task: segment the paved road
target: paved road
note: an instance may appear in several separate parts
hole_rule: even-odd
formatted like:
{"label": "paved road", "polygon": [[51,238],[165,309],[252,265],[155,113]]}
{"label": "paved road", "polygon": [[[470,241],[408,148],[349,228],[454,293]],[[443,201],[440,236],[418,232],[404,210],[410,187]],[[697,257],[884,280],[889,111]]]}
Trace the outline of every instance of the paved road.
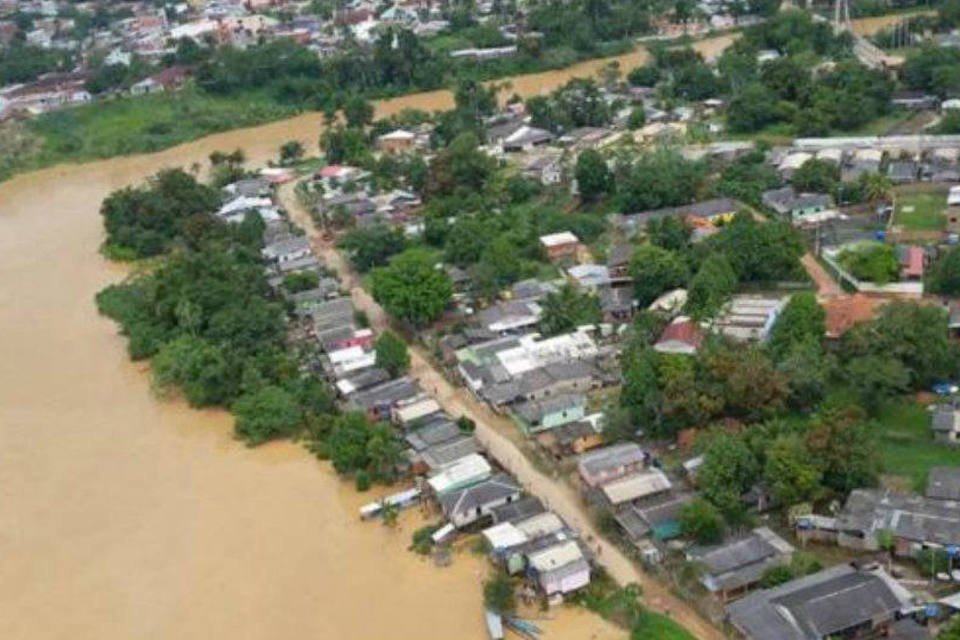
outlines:
{"label": "paved road", "polygon": [[[453,386],[432,364],[419,348],[411,345],[411,376],[417,379],[425,391],[432,394],[448,413],[454,416],[465,415],[476,422],[476,438],[494,459],[517,478],[526,491],[538,497],[592,543],[597,560],[619,584],[637,583],[642,587],[646,606],[653,610],[670,616],[701,640],[721,640],[725,636],[683,601],[669,592],[663,584],[643,572],[615,546],[604,541],[593,525],[579,495],[569,484],[558,478],[549,477],[535,468],[512,439],[520,437],[516,426],[507,418],[496,414],[486,405],[479,402],[465,389]],[[331,243],[323,240],[309,215],[298,205],[292,182],[280,190],[280,201],[294,222],[306,230],[317,254],[329,267],[336,269],[342,282],[350,291],[355,308],[368,314],[373,329],[379,332],[389,327],[389,321],[383,310],[361,286],[358,278],[344,258]]]}

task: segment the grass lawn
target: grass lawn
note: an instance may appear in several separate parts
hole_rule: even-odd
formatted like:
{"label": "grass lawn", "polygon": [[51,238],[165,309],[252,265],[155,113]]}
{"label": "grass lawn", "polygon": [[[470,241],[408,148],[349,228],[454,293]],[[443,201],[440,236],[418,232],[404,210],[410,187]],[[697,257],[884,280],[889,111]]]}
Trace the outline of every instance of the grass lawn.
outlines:
{"label": "grass lawn", "polygon": [[915,490],[924,491],[928,472],[931,467],[939,465],[956,465],[960,459],[960,454],[956,450],[934,442],[929,427],[930,415],[924,406],[914,402],[904,401],[885,406],[878,418],[880,430],[879,437],[879,445],[884,464],[885,473],[905,477]]}
{"label": "grass lawn", "polygon": [[677,623],[667,616],[649,611],[645,611],[640,617],[631,634],[631,640],[694,640],[694,636],[687,631]]}
{"label": "grass lawn", "polygon": [[928,189],[930,190],[902,191],[897,193],[897,205],[895,215],[894,224],[901,225],[904,229],[911,230],[935,231],[944,229],[946,220],[944,213],[946,202],[946,192],[941,189]]}

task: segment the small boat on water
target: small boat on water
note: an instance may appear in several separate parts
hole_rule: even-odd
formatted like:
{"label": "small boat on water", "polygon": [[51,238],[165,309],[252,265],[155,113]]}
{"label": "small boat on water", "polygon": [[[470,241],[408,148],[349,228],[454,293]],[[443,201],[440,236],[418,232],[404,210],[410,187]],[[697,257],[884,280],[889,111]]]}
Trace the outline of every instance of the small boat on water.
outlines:
{"label": "small boat on water", "polygon": [[530,640],[539,640],[541,630],[535,625],[527,621],[517,618],[512,617],[510,618],[504,618],[503,622],[507,627],[521,636]]}
{"label": "small boat on water", "polygon": [[491,640],[504,640],[503,619],[501,615],[489,609],[485,609],[485,618],[488,634]]}
{"label": "small boat on water", "polygon": [[379,501],[370,503],[361,507],[359,511],[362,519],[370,519],[381,515],[384,508],[388,506],[403,509],[413,505],[418,501],[421,495],[420,489],[413,488],[387,497]]}

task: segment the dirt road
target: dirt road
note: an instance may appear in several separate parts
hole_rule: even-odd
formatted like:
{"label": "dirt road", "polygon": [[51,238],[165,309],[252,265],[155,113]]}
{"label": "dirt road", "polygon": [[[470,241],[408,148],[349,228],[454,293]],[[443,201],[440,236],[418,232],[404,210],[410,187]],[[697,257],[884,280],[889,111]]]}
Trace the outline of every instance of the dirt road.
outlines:
{"label": "dirt road", "polygon": [[[476,400],[467,390],[453,386],[433,365],[419,348],[411,345],[411,369],[409,375],[418,380],[425,392],[432,394],[448,413],[454,416],[466,415],[477,423],[476,437],[489,454],[516,477],[526,491],[537,496],[581,533],[585,539],[590,540],[598,561],[619,584],[637,583],[642,586],[646,606],[653,610],[670,616],[701,640],[720,640],[725,636],[684,602],[669,592],[663,584],[644,573],[615,546],[604,541],[592,523],[580,498],[572,487],[561,479],[549,477],[535,468],[512,439],[521,437],[516,426],[507,418],[496,414],[487,406]],[[389,320],[384,311],[359,284],[359,279],[340,252],[329,242],[323,240],[309,215],[297,202],[292,183],[281,188],[280,201],[294,222],[306,230],[317,254],[327,266],[337,270],[342,282],[350,291],[355,308],[367,313],[372,327],[379,332],[389,327]]]}
{"label": "dirt road", "polygon": [[844,293],[839,285],[816,259],[812,253],[807,253],[802,256],[801,261],[804,268],[817,285],[817,296],[822,300],[840,296]]}

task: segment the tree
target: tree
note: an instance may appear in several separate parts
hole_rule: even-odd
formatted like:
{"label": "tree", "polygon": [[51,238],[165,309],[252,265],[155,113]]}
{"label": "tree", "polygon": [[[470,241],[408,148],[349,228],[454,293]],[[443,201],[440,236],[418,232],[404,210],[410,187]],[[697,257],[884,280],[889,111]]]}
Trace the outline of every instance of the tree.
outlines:
{"label": "tree", "polygon": [[812,158],[803,163],[800,167],[796,169],[791,177],[791,181],[795,189],[799,192],[831,193],[840,178],[840,170],[837,164],[829,160]]}
{"label": "tree", "polygon": [[875,172],[871,172],[860,175],[859,181],[864,198],[871,204],[875,204],[889,200],[892,192],[893,186],[889,178],[882,174]]}
{"label": "tree", "polygon": [[486,580],[483,586],[484,602],[484,606],[488,609],[497,613],[506,614],[512,613],[516,608],[516,599],[513,585],[508,575],[503,572],[499,571]]}
{"label": "tree", "polygon": [[781,504],[787,506],[814,499],[819,490],[822,474],[805,441],[799,435],[785,434],[774,439],[767,448],[764,475],[766,485]]}
{"label": "tree", "polygon": [[594,149],[586,149],[578,155],[575,174],[580,195],[585,201],[594,201],[609,193],[613,185],[613,177],[602,155]]}
{"label": "tree", "polygon": [[927,270],[926,289],[931,292],[947,296],[960,296],[960,247],[951,247],[942,253],[935,263]]}
{"label": "tree", "polygon": [[634,282],[634,294],[640,306],[646,307],[663,293],[686,284],[689,274],[687,266],[683,258],[679,253],[651,244],[645,244],[636,248],[631,258],[630,267],[630,274]]}
{"label": "tree", "polygon": [[356,228],[347,233],[338,242],[339,247],[346,251],[352,265],[361,273],[366,272],[373,268],[387,264],[390,258],[405,249],[406,241],[401,231],[383,224],[375,224],[369,226]]}
{"label": "tree", "polygon": [[357,95],[351,95],[345,102],[343,108],[343,113],[349,128],[358,129],[362,129],[373,121],[374,111],[373,105],[361,96]]}
{"label": "tree", "polygon": [[370,156],[365,135],[360,129],[346,128],[338,124],[333,126],[327,126],[321,134],[319,145],[324,154],[324,158],[328,164],[363,164]]}
{"label": "tree", "polygon": [[393,317],[416,326],[422,326],[437,318],[448,305],[452,294],[452,285],[448,276],[442,269],[436,268],[436,264],[429,252],[423,249],[410,249],[393,257],[387,266],[375,269],[371,275],[372,292],[374,297]]}
{"label": "tree", "polygon": [[283,282],[284,287],[291,293],[295,293],[310,290],[315,288],[319,285],[320,277],[316,272],[308,271],[302,271],[289,274],[284,277]]}
{"label": "tree", "polygon": [[858,393],[863,406],[872,416],[880,410],[883,401],[907,391],[909,387],[910,377],[909,373],[903,364],[895,358],[881,355],[867,355],[851,359],[847,364],[844,370],[846,382]]}
{"label": "tree", "polygon": [[297,163],[302,159],[305,153],[305,147],[299,140],[291,140],[282,144],[279,151],[280,164],[285,166]]}
{"label": "tree", "polygon": [[893,247],[886,244],[875,243],[865,246],[860,246],[845,250],[839,255],[838,260],[853,276],[861,280],[867,280],[881,285],[898,280],[901,268],[900,262]]}
{"label": "tree", "polygon": [[631,344],[623,353],[621,358],[623,383],[621,388],[620,403],[627,409],[636,428],[647,429],[656,425],[660,418],[660,394],[658,383],[659,354],[647,345]]}
{"label": "tree", "polygon": [[728,520],[736,521],[740,519],[743,513],[742,494],[752,487],[758,478],[760,470],[755,456],[742,439],[721,431],[715,431],[710,434],[703,449],[704,461],[697,473],[697,483],[703,496],[720,510]]}
{"label": "tree", "polygon": [[335,420],[325,444],[326,453],[338,473],[347,474],[366,469],[370,461],[367,449],[367,445],[372,427],[365,415],[359,412],[350,412],[338,416]]}
{"label": "tree", "polygon": [[706,179],[706,167],[703,163],[686,160],[676,150],[660,147],[656,150],[639,155],[626,169],[618,184],[618,192],[621,208],[625,211],[641,211],[685,204],[694,200],[703,187]]}
{"label": "tree", "polygon": [[681,218],[673,216],[667,216],[650,220],[646,226],[646,231],[651,243],[659,247],[672,251],[682,252],[689,249],[692,231]]}
{"label": "tree", "polygon": [[633,108],[630,112],[627,122],[628,129],[632,131],[642,128],[646,123],[646,114],[643,108],[638,106]]}
{"label": "tree", "polygon": [[680,516],[680,528],[684,535],[694,540],[697,544],[706,545],[716,544],[722,542],[725,532],[725,527],[722,515],[715,505],[703,498],[697,498],[683,507]]}
{"label": "tree", "polygon": [[756,131],[774,122],[779,118],[776,108],[776,96],[762,84],[755,82],[744,87],[731,98],[727,114],[728,125],[731,131],[738,132],[751,132]]}
{"label": "tree", "polygon": [[825,355],[822,346],[818,343],[805,341],[793,344],[785,354],[778,359],[777,370],[786,377],[789,390],[788,404],[795,410],[803,412],[809,411],[819,403],[828,389],[834,367],[832,358]]}
{"label": "tree", "polygon": [[[221,403],[224,399],[224,388],[227,377],[227,363],[220,348],[194,335],[184,335],[165,344],[158,352],[153,361],[153,379],[158,388],[165,389],[176,387],[183,392],[192,407],[203,407]],[[182,310],[190,305],[182,305]]]}
{"label": "tree", "polygon": [[632,86],[643,87],[654,87],[660,78],[660,70],[655,66],[651,65],[637,66],[628,73],[627,78],[628,83]]}
{"label": "tree", "polygon": [[450,195],[460,189],[476,192],[481,191],[495,168],[495,160],[479,149],[479,140],[474,133],[464,133],[459,135],[444,149],[434,157],[430,163],[425,189],[429,195]]}
{"label": "tree", "polygon": [[407,371],[410,366],[410,357],[406,342],[390,330],[385,330],[378,338],[375,343],[376,365],[395,377]]}
{"label": "tree", "polygon": [[756,282],[761,283],[796,278],[801,271],[800,258],[806,250],[803,242],[793,227],[785,222],[758,222],[748,210],[737,213],[733,221],[707,240],[707,246],[724,255],[732,266],[740,282]]}
{"label": "tree", "polygon": [[549,293],[541,303],[542,311],[539,324],[540,331],[546,336],[551,336],[570,332],[580,326],[599,323],[602,319],[602,314],[598,297],[589,293],[580,293],[571,284],[564,284],[558,291]]}
{"label": "tree", "polygon": [[696,319],[700,320],[709,318],[716,314],[727,301],[736,289],[737,277],[729,261],[722,253],[712,253],[704,260],[699,269],[690,282],[686,307],[687,313]]}
{"label": "tree", "polygon": [[259,444],[275,438],[291,436],[302,426],[303,414],[293,396],[288,392],[276,386],[267,386],[241,397],[231,407],[236,418],[234,431],[251,445]]}
{"label": "tree", "polygon": [[813,420],[807,435],[807,445],[814,458],[819,461],[823,475],[823,485],[837,493],[843,495],[856,488],[868,487],[876,484],[880,469],[880,459],[872,431],[864,420],[863,411],[857,406],[831,404],[823,409]]}
{"label": "tree", "polygon": [[948,573],[951,569],[952,561],[946,550],[942,548],[926,548],[919,551],[916,557],[916,565],[921,575],[931,577],[941,573]]}
{"label": "tree", "polygon": [[825,332],[825,323],[826,315],[813,293],[803,292],[793,295],[779,315],[771,329],[767,344],[770,351],[778,361],[782,359],[798,344],[809,342],[815,345],[821,345]]}
{"label": "tree", "polygon": [[711,340],[700,351],[700,381],[707,392],[700,395],[710,395],[717,405],[716,414],[723,410],[727,416],[753,421],[770,417],[783,409],[789,391],[787,382],[782,373],[776,370],[765,351],[757,345],[745,346]]}

